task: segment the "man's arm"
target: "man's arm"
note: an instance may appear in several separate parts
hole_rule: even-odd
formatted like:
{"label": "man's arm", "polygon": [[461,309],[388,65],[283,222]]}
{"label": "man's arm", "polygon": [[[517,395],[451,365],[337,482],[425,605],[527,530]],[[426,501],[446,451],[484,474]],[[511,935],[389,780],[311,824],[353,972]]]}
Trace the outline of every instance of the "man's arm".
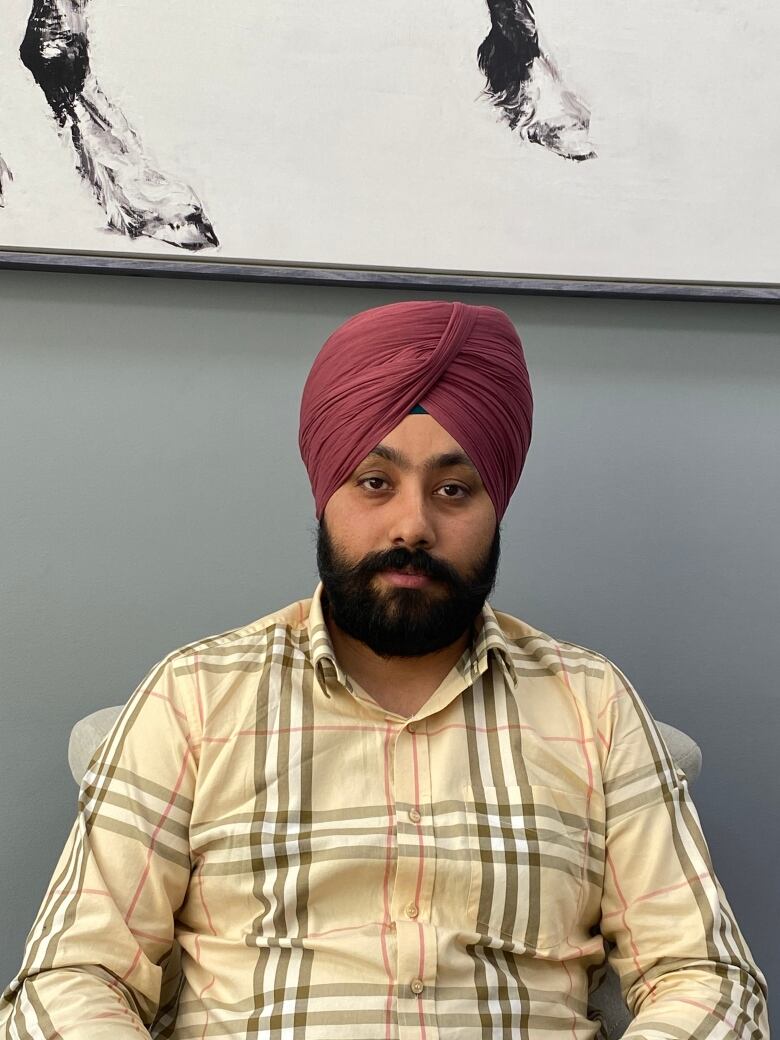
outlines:
{"label": "man's arm", "polygon": [[713,871],[697,815],[684,780],[678,774],[653,721],[627,680],[614,666],[607,667],[600,717],[600,734],[607,813],[606,856],[601,931],[616,946],[609,959],[619,975],[626,1002],[635,1017],[624,1036],[628,1040],[769,1040],[765,980],[756,966]]}
{"label": "man's arm", "polygon": [[175,654],[153,669],[136,691],[94,758],[81,786],[78,815],[26,944],[22,968],[0,999],[0,1040],[38,1040],[55,1036],[67,1040],[122,1040],[144,1034],[158,1011],[163,964],[173,945],[174,914],[184,900],[190,876],[188,829],[196,772],[193,711],[181,691],[189,677],[174,676]]}

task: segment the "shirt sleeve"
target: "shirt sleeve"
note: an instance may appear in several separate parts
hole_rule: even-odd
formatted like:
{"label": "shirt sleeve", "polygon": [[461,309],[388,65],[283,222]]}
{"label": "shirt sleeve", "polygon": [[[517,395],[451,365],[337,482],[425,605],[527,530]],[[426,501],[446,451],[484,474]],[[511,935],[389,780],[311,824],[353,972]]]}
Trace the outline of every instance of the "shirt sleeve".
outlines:
{"label": "shirt sleeve", "polygon": [[128,1040],[143,1035],[159,1011],[164,967],[174,953],[174,914],[185,899],[190,873],[188,826],[195,786],[197,745],[191,707],[182,692],[187,676],[183,667],[174,675],[174,654],[153,669],[135,692],[93,758],[81,786],[76,820],[26,942],[22,968],[0,998],[0,1040]]}
{"label": "shirt sleeve", "polygon": [[609,959],[619,976],[624,997],[634,1017],[624,1040],[769,1040],[765,980],[755,964],[715,874],[685,777],[679,774],[653,720],[626,678],[612,665],[607,665],[599,728],[606,803],[606,856],[601,925],[602,935],[615,946]]}

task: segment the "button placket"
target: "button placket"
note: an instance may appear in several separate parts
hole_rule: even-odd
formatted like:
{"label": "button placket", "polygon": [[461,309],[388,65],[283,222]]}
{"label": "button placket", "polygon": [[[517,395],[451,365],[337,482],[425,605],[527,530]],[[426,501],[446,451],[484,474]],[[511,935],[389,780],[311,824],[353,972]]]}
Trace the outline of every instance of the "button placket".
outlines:
{"label": "button placket", "polygon": [[[418,881],[421,871],[419,822],[414,821],[408,806],[416,808],[419,795],[416,790],[415,773],[419,776],[419,763],[415,769],[415,743],[419,745],[421,737],[409,733],[408,726],[399,732],[395,746],[394,770],[396,793],[396,805],[405,807],[405,811],[399,812],[397,820],[397,865],[392,905],[392,915],[394,919],[409,919],[406,911],[410,904],[415,904]],[[426,865],[422,863],[422,873],[424,877]]]}
{"label": "button placket", "polygon": [[436,999],[437,937],[435,927],[430,923],[436,866],[432,811],[429,742],[427,722],[424,718],[408,725],[401,732],[396,746],[395,773],[397,782],[398,828],[398,865],[392,910],[396,922],[399,1031],[399,1040],[420,1040],[422,1023],[427,1040],[438,1040],[436,1017]]}
{"label": "button placket", "polygon": [[[431,789],[428,741],[424,722],[419,722],[415,734],[408,733],[408,725],[399,732],[395,747],[394,773],[396,780],[396,803],[401,810],[398,816],[398,858],[392,912],[395,919],[412,917],[422,922],[430,920],[431,902],[436,864],[430,806]],[[417,912],[410,915],[408,911],[413,904]]]}
{"label": "button placket", "polygon": [[[400,1028],[399,1040],[419,1038],[420,1002],[424,1002],[427,1033],[433,1038],[436,1031],[431,1019],[434,1006],[436,959],[436,930],[431,924],[431,898],[433,891],[436,862],[431,821],[431,779],[425,723],[417,721],[413,733],[409,724],[399,732],[395,748],[394,774],[396,783],[398,857],[391,913],[396,922],[397,960],[399,1024],[406,1021],[410,1029]],[[411,1003],[404,1011],[406,1000]]]}

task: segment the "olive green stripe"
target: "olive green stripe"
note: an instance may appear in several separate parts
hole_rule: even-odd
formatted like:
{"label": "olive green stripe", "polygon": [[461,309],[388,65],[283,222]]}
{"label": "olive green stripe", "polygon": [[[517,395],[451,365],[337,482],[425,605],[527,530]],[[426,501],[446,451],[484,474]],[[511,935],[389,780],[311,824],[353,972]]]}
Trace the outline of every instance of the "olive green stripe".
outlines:
{"label": "olive green stripe", "polygon": [[[254,806],[252,816],[251,833],[258,834],[267,809],[267,795],[266,780],[268,748],[268,737],[263,731],[272,713],[271,694],[271,682],[274,670],[269,666],[261,672],[256,698],[256,712],[253,767],[255,790]],[[259,909],[253,921],[252,934],[246,937],[247,944],[253,943],[253,935],[263,934],[263,926],[270,909],[270,902],[263,892],[266,864],[260,851],[261,847],[259,840],[250,836],[250,847],[253,883],[253,894]],[[252,1008],[243,1026],[247,1037],[259,1036],[259,1017],[264,1001],[264,975],[272,953],[267,947],[259,946],[252,982]]]}
{"label": "olive green stripe", "polygon": [[[487,762],[491,779],[502,778],[503,786],[513,786],[516,780],[514,775],[508,777],[504,776],[504,759],[501,753],[501,742],[504,734],[499,732],[496,711],[496,692],[493,684],[492,671],[489,667],[474,685],[475,696],[483,706],[487,732],[484,736],[487,747]],[[499,897],[503,900],[503,916],[500,930],[502,934],[516,934],[519,901],[526,895],[520,893],[518,885],[520,877],[517,871],[508,871],[506,875],[506,884]],[[504,838],[509,840],[510,846],[517,840],[511,821],[503,818],[503,814],[499,811],[498,824]],[[477,822],[476,831],[480,846],[481,860],[489,863],[492,857],[483,855],[484,849],[483,840],[490,837],[490,831]],[[478,813],[482,807],[476,798],[474,808]],[[492,852],[492,844],[488,842],[487,850]],[[523,820],[527,808],[523,805]]]}
{"label": "olive green stripe", "polygon": [[189,830],[187,824],[179,821],[171,815],[163,816],[164,810],[151,807],[138,801],[132,793],[126,793],[121,790],[108,790],[102,802],[103,812],[91,820],[93,829],[105,826],[106,820],[115,820],[114,816],[108,816],[105,812],[106,805],[122,810],[126,819],[141,821],[149,825],[148,832],[137,823],[133,828],[138,834],[146,836],[142,843],[147,844],[152,834],[159,828],[158,833],[168,834],[172,839],[179,839],[189,847]]}
{"label": "olive green stripe", "polygon": [[[142,847],[150,848],[150,835],[145,831],[141,829],[106,816],[101,816],[95,820],[95,825],[93,829],[112,833],[130,839]],[[160,831],[154,841],[154,855],[182,868],[188,875],[192,866],[189,853],[183,853],[177,849],[171,847],[160,837],[164,832]]]}
{"label": "olive green stripe", "polygon": [[[314,671],[310,670],[302,675],[299,690],[303,728],[298,737],[301,744],[298,759],[301,763],[300,772],[299,809],[311,809],[313,798],[314,726],[313,698]],[[296,879],[296,919],[298,936],[305,936],[308,932],[309,880],[311,862],[312,824],[301,822],[299,840],[302,849]],[[302,949],[299,953],[298,977],[295,989],[295,1015],[293,1040],[306,1040],[313,955],[309,949]]]}
{"label": "olive green stripe", "polygon": [[83,857],[77,840],[73,841],[73,830],[66,846],[69,851],[60,872],[53,875],[50,885],[51,892],[60,891],[57,895],[52,895],[42,903],[31,929],[30,935],[39,930],[39,937],[32,941],[28,938],[26,953],[19,976],[22,979],[26,977],[43,952],[42,969],[52,968],[60,933],[54,929],[54,922],[68,900],[75,900],[74,891],[78,892],[82,886],[83,874]]}

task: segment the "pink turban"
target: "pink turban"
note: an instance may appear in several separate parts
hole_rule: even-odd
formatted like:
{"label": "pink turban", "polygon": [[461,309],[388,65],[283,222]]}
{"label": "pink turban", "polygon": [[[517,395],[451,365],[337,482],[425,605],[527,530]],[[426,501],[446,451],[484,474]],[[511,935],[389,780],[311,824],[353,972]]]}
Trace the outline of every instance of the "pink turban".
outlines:
{"label": "pink turban", "polygon": [[459,443],[478,470],[500,521],[519,478],[531,438],[532,395],[521,343],[508,316],[497,308],[442,301],[413,301],[377,307],[354,315],[332,333],[314,361],[303,391],[300,415],[299,446],[315,497],[316,515],[320,518],[331,495],[346,481],[352,470],[419,404]]}

